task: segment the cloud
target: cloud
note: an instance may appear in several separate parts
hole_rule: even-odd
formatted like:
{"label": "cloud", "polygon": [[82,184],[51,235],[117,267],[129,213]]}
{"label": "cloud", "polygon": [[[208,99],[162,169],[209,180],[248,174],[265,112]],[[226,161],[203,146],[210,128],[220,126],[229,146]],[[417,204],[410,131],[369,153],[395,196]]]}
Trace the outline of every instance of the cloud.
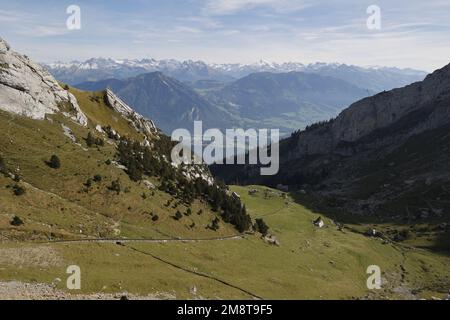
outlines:
{"label": "cloud", "polygon": [[19,28],[16,32],[17,34],[29,36],[40,37],[46,37],[59,36],[67,34],[69,31],[65,25],[34,25],[30,26],[23,26]]}
{"label": "cloud", "polygon": [[173,31],[177,33],[182,33],[199,34],[203,32],[203,31],[197,28],[190,27],[186,26],[177,26]]}
{"label": "cloud", "polygon": [[177,20],[194,24],[202,28],[207,29],[215,29],[220,28],[223,26],[220,22],[215,20],[210,17],[200,16],[192,16],[188,17],[182,17]]}
{"label": "cloud", "polygon": [[8,3],[0,0],[0,28],[2,35],[30,55],[44,61],[88,58],[94,56],[137,57],[148,56],[156,58],[200,59],[212,62],[251,62],[261,59],[283,62],[287,61],[314,62],[318,60],[329,62],[342,62],[366,65],[373,64],[420,68],[430,70],[449,62],[450,46],[448,13],[450,9],[450,0],[424,1],[420,0],[376,1],[382,11],[382,29],[370,31],[366,26],[366,7],[372,2],[341,0],[175,0],[165,2],[137,0],[131,0],[124,4],[118,1],[82,1],[83,26],[80,32],[67,30],[65,25],[66,17],[66,3],[57,5],[51,0],[43,0],[35,4]]}
{"label": "cloud", "polygon": [[299,0],[207,0],[205,8],[204,8],[207,13],[213,15],[225,15],[232,14],[238,12],[242,10],[251,9],[258,7],[268,7],[274,9],[278,11],[295,11],[303,9],[312,5],[309,1]]}
{"label": "cloud", "polygon": [[0,23],[10,24],[15,26],[14,33],[24,36],[45,37],[63,35],[69,32],[64,23],[54,23],[44,22],[39,15],[26,11],[22,11],[0,10]]}
{"label": "cloud", "polygon": [[23,12],[11,11],[5,10],[1,10],[0,8],[0,22],[18,22],[26,20],[32,18],[32,16]]}

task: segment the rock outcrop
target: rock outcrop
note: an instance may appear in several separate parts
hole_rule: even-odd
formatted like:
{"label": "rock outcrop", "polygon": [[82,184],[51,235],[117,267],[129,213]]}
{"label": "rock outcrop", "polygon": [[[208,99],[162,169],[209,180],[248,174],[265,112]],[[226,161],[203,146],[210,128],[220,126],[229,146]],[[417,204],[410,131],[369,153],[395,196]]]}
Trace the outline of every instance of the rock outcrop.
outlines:
{"label": "rock outcrop", "polygon": [[117,112],[121,114],[124,118],[129,120],[129,121],[137,131],[141,132],[149,136],[156,134],[158,130],[152,120],[146,118],[136,112],[129,106],[118,97],[111,89],[107,88],[106,91],[106,100],[107,104]]}
{"label": "rock outcrop", "polygon": [[53,114],[61,112],[83,126],[87,126],[87,118],[83,113],[78,105],[76,98],[70,93],[62,88],[54,78],[44,69],[39,65],[33,62],[27,57],[11,50],[7,42],[0,38],[0,109],[5,111],[35,119],[44,119],[46,114]]}

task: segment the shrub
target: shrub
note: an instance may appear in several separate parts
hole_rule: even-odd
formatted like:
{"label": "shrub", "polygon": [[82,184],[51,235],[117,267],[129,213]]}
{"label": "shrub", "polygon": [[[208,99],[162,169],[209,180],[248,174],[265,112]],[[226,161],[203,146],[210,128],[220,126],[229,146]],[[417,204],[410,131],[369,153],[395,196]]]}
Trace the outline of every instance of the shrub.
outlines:
{"label": "shrub", "polygon": [[0,173],[4,174],[6,176],[8,173],[7,167],[5,162],[3,158],[0,155]]}
{"label": "shrub", "polygon": [[92,179],[88,178],[90,179],[86,179],[88,180],[83,184],[88,188],[90,188],[92,185]]}
{"label": "shrub", "polygon": [[86,143],[88,147],[97,146],[104,146],[104,142],[103,139],[99,138],[97,138],[90,132],[89,131],[87,138],[85,138]]}
{"label": "shrub", "polygon": [[266,223],[265,223],[263,219],[256,219],[255,222],[254,226],[255,230],[259,232],[264,236],[266,236],[269,230],[269,228]]}
{"label": "shrub", "polygon": [[179,220],[183,217],[183,216],[180,211],[177,211],[175,214],[174,219],[178,221]]}
{"label": "shrub", "polygon": [[212,222],[210,226],[208,227],[212,230],[217,231],[219,228],[219,223],[220,221],[218,217],[216,217]]}
{"label": "shrub", "polygon": [[160,217],[156,214],[155,213],[152,217],[152,221],[156,222],[159,218]]}
{"label": "shrub", "polygon": [[88,147],[92,147],[95,143],[95,139],[91,132],[89,132],[87,138],[85,140]]}
{"label": "shrub", "polygon": [[394,236],[394,241],[403,241],[408,239],[411,235],[409,230],[407,229],[403,229],[399,231],[397,229],[396,233],[397,232]]}
{"label": "shrub", "polygon": [[127,171],[129,176],[131,180],[136,182],[141,180],[144,172],[143,171],[142,167],[138,162],[133,159],[131,159],[127,167],[128,170]]}
{"label": "shrub", "polygon": [[117,192],[117,194],[120,194],[121,190],[121,186],[120,181],[119,179],[112,181],[110,186],[108,188],[109,190]]}
{"label": "shrub", "polygon": [[102,180],[102,176],[98,174],[94,176],[93,179],[95,182],[101,182]]}
{"label": "shrub", "polygon": [[19,216],[14,216],[11,222],[10,223],[11,225],[16,226],[20,226],[24,224],[24,223],[21,218],[17,217]]}
{"label": "shrub", "polygon": [[13,191],[14,195],[19,196],[20,196],[26,193],[26,192],[25,188],[22,187],[16,184],[16,185],[13,186]]}
{"label": "shrub", "polygon": [[188,208],[185,214],[186,216],[190,216],[192,213],[192,212],[191,208]]}
{"label": "shrub", "polygon": [[50,159],[47,163],[48,166],[54,169],[59,169],[61,166],[61,162],[58,156],[56,155],[52,155]]}

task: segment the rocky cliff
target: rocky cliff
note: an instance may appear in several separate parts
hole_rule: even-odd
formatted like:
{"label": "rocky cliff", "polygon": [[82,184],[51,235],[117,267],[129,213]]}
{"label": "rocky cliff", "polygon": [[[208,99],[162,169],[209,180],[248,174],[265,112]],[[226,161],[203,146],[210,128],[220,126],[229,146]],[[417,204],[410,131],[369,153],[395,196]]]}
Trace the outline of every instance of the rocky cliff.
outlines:
{"label": "rocky cliff", "polygon": [[427,76],[424,81],[415,83],[400,89],[396,89],[363,99],[353,104],[345,110],[334,120],[322,125],[315,126],[297,135],[298,147],[293,151],[292,156],[297,157],[306,155],[325,154],[349,143],[354,143],[389,128],[396,134],[402,134],[406,138],[424,131],[436,128],[450,121],[450,106],[449,102],[450,96],[450,65],[447,66]]}
{"label": "rocky cliff", "polygon": [[136,130],[141,132],[148,136],[151,136],[158,132],[158,130],[152,120],[146,118],[136,112],[115,94],[111,89],[107,88],[106,91],[106,96],[105,96],[107,104],[117,112],[121,114],[125,118],[129,120],[132,125]]}
{"label": "rocky cliff", "polygon": [[11,50],[7,42],[0,38],[0,109],[13,113],[35,119],[44,119],[46,114],[52,114],[61,112],[83,126],[87,126],[87,119],[81,110],[75,97],[70,93],[62,88],[54,78],[44,69],[39,65],[33,62],[27,57]]}

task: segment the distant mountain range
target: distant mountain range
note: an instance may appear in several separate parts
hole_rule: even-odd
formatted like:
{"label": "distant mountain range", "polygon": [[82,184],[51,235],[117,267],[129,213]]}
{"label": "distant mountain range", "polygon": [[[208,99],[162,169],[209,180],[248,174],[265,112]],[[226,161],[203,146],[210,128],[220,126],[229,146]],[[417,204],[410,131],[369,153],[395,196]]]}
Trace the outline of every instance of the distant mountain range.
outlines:
{"label": "distant mountain range", "polygon": [[88,81],[96,81],[113,78],[118,79],[123,79],[136,76],[143,73],[159,71],[180,81],[190,83],[202,80],[211,80],[225,82],[236,80],[254,73],[265,72],[277,73],[298,72],[312,73],[325,76],[330,76],[344,80],[361,88],[374,92],[378,92],[404,86],[413,82],[423,80],[426,74],[425,72],[411,69],[404,69],[381,67],[373,67],[365,68],[351,65],[332,63],[316,63],[306,65],[298,62],[280,63],[273,63],[262,61],[252,64],[210,64],[200,61],[181,61],[170,59],[165,60],[145,59],[125,59],[119,60],[100,58],[94,58],[84,61],[75,61],[67,63],[59,62],[43,65],[60,81],[73,85]]}
{"label": "distant mountain range", "polygon": [[167,76],[160,72],[153,72],[122,80],[116,79],[110,79],[93,82],[85,82],[75,86],[81,90],[99,91],[109,87],[119,94],[127,103],[133,105],[138,112],[155,120],[163,131],[169,133],[177,128],[191,128],[194,120],[203,120],[205,128],[218,128],[222,129],[235,127],[270,128],[278,128],[285,134],[314,122],[334,117],[344,108],[353,102],[371,94],[368,90],[362,89],[347,82],[336,78],[300,72],[278,73],[256,73],[226,84],[214,82],[212,86],[196,91],[186,84]]}
{"label": "distant mountain range", "polygon": [[415,70],[379,67],[365,68],[341,64],[318,63],[306,65],[299,63],[271,63],[263,61],[253,64],[209,64],[199,61],[156,60],[152,59],[118,60],[98,58],[93,58],[83,62],[55,63],[44,66],[59,80],[84,90],[103,90],[107,87],[112,88],[125,102],[134,106],[138,112],[154,120],[164,132],[170,133],[177,128],[190,128],[194,120],[203,120],[205,127],[222,129],[235,127],[252,128],[279,128],[284,135],[318,121],[323,121],[337,116],[339,112],[357,100],[391,88],[401,87],[424,78],[427,73]]}

